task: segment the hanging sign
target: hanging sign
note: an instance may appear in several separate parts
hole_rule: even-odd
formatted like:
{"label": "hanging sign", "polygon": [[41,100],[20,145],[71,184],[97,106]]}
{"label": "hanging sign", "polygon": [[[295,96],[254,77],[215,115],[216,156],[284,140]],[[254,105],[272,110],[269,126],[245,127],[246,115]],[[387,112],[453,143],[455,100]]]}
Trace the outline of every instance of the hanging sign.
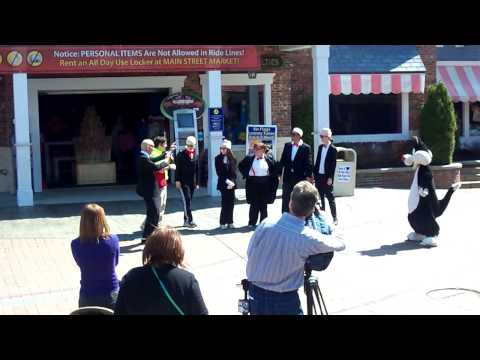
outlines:
{"label": "hanging sign", "polygon": [[173,121],[173,112],[177,110],[184,109],[191,109],[195,110],[197,119],[201,117],[205,109],[205,103],[202,98],[194,94],[188,94],[176,93],[167,97],[161,102],[160,109],[162,114],[169,119]]}
{"label": "hanging sign", "polygon": [[253,71],[260,69],[260,59],[255,45],[193,45],[189,46],[161,45],[144,46],[132,45],[122,45],[118,46],[0,46],[0,73],[7,73],[20,72],[44,74],[127,72],[146,73],[218,70]]}

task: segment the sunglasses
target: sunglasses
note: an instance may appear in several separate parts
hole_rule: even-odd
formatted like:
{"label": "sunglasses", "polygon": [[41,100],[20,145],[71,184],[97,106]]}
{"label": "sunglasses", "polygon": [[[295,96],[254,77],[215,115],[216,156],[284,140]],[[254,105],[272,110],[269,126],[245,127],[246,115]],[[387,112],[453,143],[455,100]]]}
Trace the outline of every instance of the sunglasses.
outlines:
{"label": "sunglasses", "polygon": [[194,146],[192,145],[187,145],[187,148],[194,148]]}
{"label": "sunglasses", "polygon": [[322,135],[320,135],[320,138],[328,138],[328,136]]}

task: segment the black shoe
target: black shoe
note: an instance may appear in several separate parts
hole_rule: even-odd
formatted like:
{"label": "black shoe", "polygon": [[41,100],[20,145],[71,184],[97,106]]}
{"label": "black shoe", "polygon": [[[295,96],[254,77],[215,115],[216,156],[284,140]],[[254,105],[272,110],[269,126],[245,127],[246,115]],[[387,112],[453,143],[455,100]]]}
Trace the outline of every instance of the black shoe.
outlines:
{"label": "black shoe", "polygon": [[145,244],[146,243],[146,239],[144,237],[143,239],[142,237],[141,244]]}

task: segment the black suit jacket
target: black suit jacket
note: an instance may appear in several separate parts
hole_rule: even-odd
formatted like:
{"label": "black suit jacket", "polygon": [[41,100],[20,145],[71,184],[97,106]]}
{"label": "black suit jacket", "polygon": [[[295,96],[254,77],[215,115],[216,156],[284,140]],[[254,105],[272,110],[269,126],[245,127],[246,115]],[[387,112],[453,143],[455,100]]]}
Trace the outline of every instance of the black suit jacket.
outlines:
{"label": "black suit jacket", "polygon": [[[325,175],[333,180],[335,173],[337,161],[337,151],[336,147],[331,143],[325,159]],[[322,146],[324,145],[320,145],[318,149],[317,156],[314,168],[314,175],[316,181],[319,177],[319,172],[321,156]]]}
{"label": "black suit jacket", "polygon": [[291,156],[293,146],[291,142],[290,142],[285,144],[282,154],[280,162],[281,172],[283,169],[283,176],[284,182],[289,182],[296,183],[305,179],[312,176],[313,162],[311,147],[307,144],[303,143],[298,149],[295,157],[292,163]]}
{"label": "black suit jacket", "polygon": [[146,198],[152,198],[159,195],[157,187],[155,185],[156,181],[154,171],[161,169],[168,166],[168,163],[165,162],[160,165],[156,165],[150,158],[143,153],[141,153],[137,160],[136,168],[137,170],[137,184],[136,191],[139,196]]}
{"label": "black suit jacket", "polygon": [[217,190],[221,191],[227,189],[226,179],[236,183],[236,176],[237,178],[236,169],[236,162],[229,162],[227,166],[223,162],[224,155],[220,154],[215,157],[215,165],[216,171],[218,178],[217,186]]}
{"label": "black suit jacket", "polygon": [[[270,154],[266,154],[265,159],[267,162],[269,169],[269,180],[270,182],[269,186],[270,192],[268,196],[268,203],[272,204],[276,197],[276,192],[278,188],[279,184],[278,175],[279,177],[279,165],[273,158]],[[250,179],[249,173],[256,155],[250,156],[248,155],[239,163],[238,168],[244,179],[246,179],[245,189],[246,193],[246,199],[248,204],[252,204],[254,201],[252,190],[253,185]]]}

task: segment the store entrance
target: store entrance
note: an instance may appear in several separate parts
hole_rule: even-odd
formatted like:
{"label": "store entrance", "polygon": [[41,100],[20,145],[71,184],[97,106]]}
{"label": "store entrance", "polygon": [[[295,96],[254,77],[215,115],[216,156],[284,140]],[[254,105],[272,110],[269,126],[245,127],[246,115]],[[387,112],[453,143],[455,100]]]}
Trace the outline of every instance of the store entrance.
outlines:
{"label": "store entrance", "polygon": [[110,184],[136,184],[135,160],[142,140],[160,135],[165,136],[169,139],[174,136],[171,132],[170,122],[160,114],[160,103],[169,93],[169,89],[109,93],[39,94],[39,111],[43,184],[43,189],[65,187]]}

